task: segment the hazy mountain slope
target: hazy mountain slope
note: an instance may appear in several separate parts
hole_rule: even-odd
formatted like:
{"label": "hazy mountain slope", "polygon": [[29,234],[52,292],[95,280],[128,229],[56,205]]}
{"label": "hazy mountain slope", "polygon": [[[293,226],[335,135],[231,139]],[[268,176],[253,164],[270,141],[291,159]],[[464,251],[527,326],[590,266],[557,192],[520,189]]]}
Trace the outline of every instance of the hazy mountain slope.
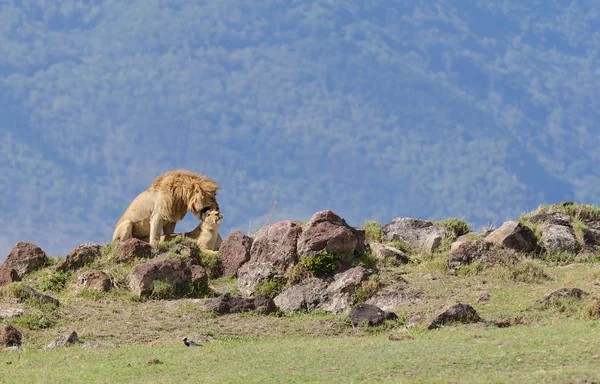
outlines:
{"label": "hazy mountain slope", "polygon": [[[131,199],[159,173],[178,166],[208,174],[222,184],[219,200],[226,216],[224,231],[260,227],[274,200],[278,201],[274,219],[307,219],[316,209],[333,209],[357,226],[369,218],[385,221],[398,216],[432,217],[459,216],[478,224],[505,220],[542,203],[574,198],[594,204],[599,187],[598,156],[598,52],[600,35],[593,33],[600,7],[552,2],[533,7],[515,2],[465,1],[453,6],[442,2],[382,2],[274,1],[210,1],[203,5],[181,1],[138,1],[96,1],[84,6],[75,1],[41,1],[25,6],[17,2],[0,6],[0,158],[3,164],[0,209],[5,231],[0,240],[0,258],[17,239],[33,240],[52,253],[64,253],[81,242],[109,240],[114,224]],[[190,218],[179,230],[193,225]]]}

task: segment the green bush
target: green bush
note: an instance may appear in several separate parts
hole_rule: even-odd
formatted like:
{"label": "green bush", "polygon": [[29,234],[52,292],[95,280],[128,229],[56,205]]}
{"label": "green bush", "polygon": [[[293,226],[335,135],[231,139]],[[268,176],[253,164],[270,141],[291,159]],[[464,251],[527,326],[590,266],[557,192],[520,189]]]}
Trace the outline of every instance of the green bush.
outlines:
{"label": "green bush", "polygon": [[378,221],[371,220],[366,222],[363,226],[364,231],[365,229],[366,241],[369,242],[376,242],[381,243],[383,239],[383,235],[381,223]]}
{"label": "green bush", "polygon": [[42,277],[37,285],[41,290],[46,291],[50,291],[59,292],[65,288],[71,276],[70,272],[57,271],[47,276]]}
{"label": "green bush", "polygon": [[31,330],[44,329],[50,328],[56,324],[59,318],[58,310],[55,305],[48,303],[42,303],[34,298],[30,298],[25,301],[27,307],[24,314],[12,320],[16,324]]}
{"label": "green bush", "polygon": [[163,281],[158,280],[153,282],[152,287],[152,294],[149,296],[154,299],[171,299],[175,298],[175,289],[170,283]]}
{"label": "green bush", "polygon": [[302,259],[301,263],[310,271],[316,276],[320,276],[331,273],[337,269],[337,264],[336,264],[334,255],[326,251],[313,257],[307,257]]}
{"label": "green bush", "polygon": [[207,273],[210,278],[218,277],[220,273],[220,260],[217,252],[201,252],[201,264],[205,269]]}
{"label": "green bush", "polygon": [[444,228],[446,233],[446,238],[454,240],[458,237],[466,234],[471,232],[471,228],[467,222],[463,220],[455,218],[446,218],[435,223]]}
{"label": "green bush", "polygon": [[254,293],[257,294],[262,294],[266,295],[271,298],[275,297],[282,291],[283,285],[281,281],[270,279],[263,281],[256,286]]}

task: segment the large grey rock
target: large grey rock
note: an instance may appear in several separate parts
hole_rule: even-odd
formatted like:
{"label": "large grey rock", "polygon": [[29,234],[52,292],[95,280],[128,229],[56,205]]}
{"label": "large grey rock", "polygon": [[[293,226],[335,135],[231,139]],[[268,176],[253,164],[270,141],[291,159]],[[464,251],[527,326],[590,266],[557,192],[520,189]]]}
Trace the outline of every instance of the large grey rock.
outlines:
{"label": "large grey rock", "polygon": [[312,257],[322,253],[326,251],[336,256],[351,256],[355,254],[360,255],[364,254],[365,248],[365,234],[364,230],[351,227],[341,217],[329,210],[316,212],[303,229],[298,241],[298,245],[297,249],[299,258]]}
{"label": "large grey rock", "polygon": [[21,316],[24,312],[24,309],[20,307],[7,307],[0,305],[0,319],[2,320],[6,320]]}
{"label": "large grey rock", "polygon": [[537,239],[531,229],[521,223],[514,221],[507,221],[499,228],[495,230],[489,235],[486,238],[486,240],[498,245],[506,247],[522,253],[530,253],[538,250]]}
{"label": "large grey rock", "polygon": [[130,274],[129,286],[132,292],[140,296],[150,296],[153,291],[153,285],[155,281],[169,282],[176,292],[184,290],[192,284],[192,274],[190,269],[182,259],[156,259],[144,264],[141,264],[134,267]]}
{"label": "large grey rock", "polygon": [[45,349],[51,349],[62,348],[68,345],[68,344],[72,344],[80,342],[77,333],[74,331],[67,335],[61,335],[57,336],[55,340],[46,346]]}
{"label": "large grey rock", "polygon": [[359,266],[350,269],[342,273],[336,274],[332,277],[322,279],[314,277],[307,278],[301,282],[286,289],[274,299],[276,305],[282,310],[288,312],[293,312],[301,310],[312,311],[316,309],[322,309],[334,313],[338,313],[347,311],[353,303],[354,295],[356,291],[369,276],[370,272],[364,268]]}
{"label": "large grey rock", "polygon": [[257,311],[262,314],[268,314],[273,312],[278,309],[272,299],[264,295],[259,295],[253,298],[246,298],[224,294],[206,304],[207,308],[221,315],[235,313],[240,313],[252,311]]}
{"label": "large grey rock", "polygon": [[63,271],[75,270],[81,268],[85,265],[88,264],[101,257],[101,246],[98,244],[84,244],[79,246],[74,249],[63,259],[56,264],[55,269],[57,271]]}
{"label": "large grey rock", "polygon": [[481,319],[473,307],[467,304],[457,303],[446,309],[441,312],[430,321],[427,326],[427,329],[434,329],[446,324],[459,323],[470,323],[479,322]]}
{"label": "large grey rock", "polygon": [[559,252],[566,252],[577,253],[581,248],[574,231],[570,226],[558,225],[553,224],[545,226],[541,229],[542,244],[545,250],[552,253]]}
{"label": "large grey rock", "polygon": [[236,276],[239,269],[242,265],[250,260],[251,255],[252,239],[239,231],[235,231],[230,234],[222,243],[219,249],[219,257],[221,264],[222,275],[228,277]]}
{"label": "large grey rock", "polygon": [[397,319],[397,315],[392,312],[387,312],[373,305],[367,304],[358,304],[351,310],[349,314],[349,318],[351,322],[354,326],[358,326],[362,324],[366,324],[369,326],[375,326],[383,324],[387,319]]}
{"label": "large grey rock", "polygon": [[250,255],[250,260],[237,270],[238,277],[236,282],[239,292],[243,295],[249,295],[253,294],[256,286],[265,280],[277,276],[281,276],[298,261],[297,252],[297,242],[302,230],[301,226],[297,222],[289,221],[283,221],[263,228],[256,234],[252,244]]}
{"label": "large grey rock", "polygon": [[386,242],[399,241],[406,245],[410,248],[426,252],[434,252],[441,244],[445,237],[445,229],[436,225],[429,221],[411,218],[396,218],[382,228],[383,235]]}
{"label": "large grey rock", "polygon": [[400,306],[401,305],[421,300],[418,296],[404,292],[400,291],[390,291],[382,290],[384,291],[378,292],[368,299],[365,303],[378,307],[386,311],[391,310]]}
{"label": "large grey rock", "polygon": [[11,250],[6,259],[3,265],[11,267],[15,269],[21,279],[26,274],[41,268],[46,264],[46,255],[43,250],[33,243],[29,242],[18,242]]}
{"label": "large grey rock", "polygon": [[481,238],[482,239],[465,239],[461,241],[457,241],[452,244],[448,257],[448,268],[455,269],[474,262],[480,262],[489,267],[496,265],[513,265],[519,260],[519,256],[512,250],[497,246]]}

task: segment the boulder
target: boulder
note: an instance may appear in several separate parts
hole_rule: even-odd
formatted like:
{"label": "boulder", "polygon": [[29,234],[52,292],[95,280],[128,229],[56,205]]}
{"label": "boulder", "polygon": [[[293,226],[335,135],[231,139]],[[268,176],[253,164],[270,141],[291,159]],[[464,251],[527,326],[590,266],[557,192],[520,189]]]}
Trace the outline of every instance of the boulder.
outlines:
{"label": "boulder", "polygon": [[313,257],[326,251],[336,256],[342,256],[363,255],[365,250],[365,230],[354,228],[348,225],[341,217],[329,210],[316,212],[303,229],[302,233],[298,239],[298,245],[297,249],[299,258],[309,257]]}
{"label": "boulder", "polygon": [[6,320],[21,316],[24,312],[24,309],[19,307],[8,307],[0,306],[0,320]]}
{"label": "boulder", "polygon": [[470,323],[479,322],[481,319],[473,307],[467,304],[458,303],[441,312],[430,321],[427,326],[427,329],[434,329],[446,324],[457,323]]}
{"label": "boulder", "polygon": [[274,299],[276,305],[285,312],[293,312],[301,310],[312,311],[316,309],[322,309],[334,313],[338,313],[347,311],[353,303],[355,292],[369,276],[370,272],[364,268],[359,266],[350,269],[342,273],[336,274],[332,277],[322,279],[314,277],[310,277],[297,284],[287,288]]}
{"label": "boulder", "polygon": [[251,295],[258,284],[267,279],[282,275],[297,262],[297,242],[302,230],[301,226],[297,222],[289,221],[282,221],[260,229],[255,236],[251,247],[250,260],[238,269],[237,285],[239,292],[243,295]]}
{"label": "boulder", "polygon": [[351,322],[354,326],[358,326],[363,323],[367,324],[369,326],[375,326],[380,325],[384,323],[386,319],[397,319],[397,315],[392,312],[387,312],[373,305],[365,304],[358,304],[351,310],[349,314],[349,318]]}
{"label": "boulder", "polygon": [[111,289],[112,285],[112,280],[110,275],[102,271],[96,270],[91,270],[83,273],[78,276],[76,289],[79,290],[86,288],[95,290],[101,292],[107,292]]}
{"label": "boulder", "polygon": [[516,252],[529,253],[534,252],[538,250],[537,241],[536,237],[532,230],[526,226],[516,221],[507,221],[499,228],[493,231],[491,234],[486,237],[486,240],[498,245],[518,251]]}
{"label": "boulder", "polygon": [[208,275],[204,267],[197,265],[192,265],[190,268],[191,274],[191,278],[192,284],[202,291],[207,291],[209,285],[208,281],[209,281]]}
{"label": "boulder", "polygon": [[136,238],[132,238],[118,243],[117,247],[118,251],[118,262],[133,262],[134,260],[147,259],[145,260],[152,258],[152,252],[153,248],[150,244],[146,242]]}
{"label": "boulder", "polygon": [[88,264],[101,257],[101,245],[97,244],[83,244],[74,249],[63,259],[56,264],[55,269],[57,271],[69,271],[76,270],[83,267],[84,265]]}
{"label": "boulder", "polygon": [[497,250],[494,244],[482,239],[469,239],[467,240],[457,241],[452,244],[448,257],[448,264],[450,269],[454,269],[476,262],[481,262],[490,267],[498,264],[511,265],[517,262],[519,258],[517,254],[511,250],[501,248]]}
{"label": "boulder", "polygon": [[171,284],[176,292],[182,291],[188,288],[192,281],[192,274],[190,269],[182,259],[156,259],[144,264],[140,264],[134,267],[130,274],[129,285],[131,291],[140,296],[150,296],[153,292],[153,285],[155,281],[161,281]]}
{"label": "boulder", "polygon": [[370,243],[369,245],[373,256],[377,259],[378,263],[385,265],[395,265],[406,264],[410,261],[408,256],[403,252],[395,248],[378,243]]}
{"label": "boulder", "polygon": [[6,347],[21,347],[23,337],[21,332],[13,326],[9,324],[3,326],[2,330],[0,332],[0,343]]}
{"label": "boulder", "polygon": [[35,298],[38,302],[51,304],[57,306],[61,305],[60,304],[59,300],[47,295],[43,294],[28,286],[21,286],[21,291],[25,298]]}
{"label": "boulder", "polygon": [[6,259],[3,265],[11,267],[15,269],[21,279],[26,274],[43,267],[46,262],[46,255],[43,250],[33,243],[29,242],[18,242],[11,250]]}
{"label": "boulder", "polygon": [[383,236],[385,242],[399,241],[404,244],[413,249],[430,253],[436,250],[442,243],[445,237],[445,229],[429,221],[411,218],[396,218],[382,228]]}
{"label": "boulder", "polygon": [[378,292],[370,298],[364,303],[368,304],[373,305],[387,311],[388,310],[395,308],[403,304],[414,302],[422,300],[417,296],[400,291],[385,291]]}
{"label": "boulder", "polygon": [[552,224],[543,227],[541,230],[542,244],[545,250],[552,253],[564,252],[577,253],[581,248],[574,231],[570,226]]}
{"label": "boulder", "polygon": [[66,346],[68,345],[66,344],[72,344],[80,342],[77,333],[74,331],[67,335],[60,335],[52,342],[45,347],[45,349],[51,349],[62,348]]}
{"label": "boulder", "polygon": [[566,226],[570,226],[572,221],[571,216],[565,213],[556,211],[558,212],[542,213],[533,215],[529,218],[529,222],[536,224],[557,225]]}
{"label": "boulder", "polygon": [[11,283],[21,281],[21,279],[18,274],[16,270],[14,268],[7,266],[4,266],[0,267],[0,286],[3,286],[11,284]]}
{"label": "boulder", "polygon": [[228,277],[232,277],[236,276],[239,269],[242,265],[250,260],[251,255],[252,239],[239,231],[235,231],[230,234],[222,243],[219,249],[219,257],[221,264],[222,275]]}
{"label": "boulder", "polygon": [[254,298],[245,298],[237,296],[232,296],[229,294],[224,294],[206,304],[207,308],[221,315],[235,313],[240,313],[254,311],[258,311],[263,314],[268,314],[275,311],[277,308],[273,300],[265,295],[258,295]]}

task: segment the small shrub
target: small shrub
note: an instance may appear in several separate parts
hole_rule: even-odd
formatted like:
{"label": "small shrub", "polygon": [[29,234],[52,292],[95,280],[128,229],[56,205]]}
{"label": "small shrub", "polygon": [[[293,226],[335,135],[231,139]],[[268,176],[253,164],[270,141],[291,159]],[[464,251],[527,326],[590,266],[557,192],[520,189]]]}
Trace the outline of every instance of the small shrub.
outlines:
{"label": "small shrub", "polygon": [[101,248],[101,259],[102,259],[108,262],[112,262],[117,260],[121,257],[121,252],[116,241],[104,244]]}
{"label": "small shrub", "polygon": [[576,255],[570,252],[564,251],[560,251],[562,252],[557,252],[545,253],[541,255],[541,259],[547,262],[561,264],[568,264],[572,263],[576,261]]}
{"label": "small shrub", "polygon": [[209,277],[213,278],[219,276],[220,270],[220,260],[217,252],[206,252],[202,251],[201,254],[201,265],[205,268],[207,273]]}
{"label": "small shrub", "polygon": [[5,286],[0,287],[0,298],[15,299],[23,299],[24,297],[23,290],[22,292],[22,287],[23,283],[21,282],[16,282]]}
{"label": "small shrub", "polygon": [[594,320],[599,320],[600,318],[600,299],[596,298],[592,298],[588,303],[588,304],[585,309],[585,314],[589,319]]}
{"label": "small shrub", "polygon": [[107,292],[102,292],[95,289],[87,288],[82,288],[77,294],[77,296],[89,299],[95,301],[97,301],[107,296]]}
{"label": "small shrub", "polygon": [[509,269],[509,276],[511,280],[519,282],[528,283],[538,283],[546,281],[550,279],[550,278],[545,272],[544,268],[540,263],[530,259],[524,259]]}
{"label": "small shrub", "polygon": [[460,236],[464,235],[471,232],[470,225],[465,221],[460,219],[454,218],[446,218],[435,223],[444,228],[446,233],[446,238],[453,240]]}
{"label": "small shrub", "polygon": [[46,291],[50,291],[59,292],[65,288],[71,276],[70,272],[57,271],[49,275],[42,277],[37,285],[41,290]]}
{"label": "small shrub", "polygon": [[360,303],[364,303],[376,293],[379,289],[381,285],[380,279],[378,275],[371,275],[368,280],[364,281],[361,285],[356,291],[354,295],[354,300],[353,300],[355,304]]}
{"label": "small shrub", "polygon": [[286,272],[286,279],[288,285],[292,285],[300,282],[311,275],[311,273],[308,269],[304,263],[300,262],[291,269]]}
{"label": "small shrub", "polygon": [[305,265],[308,270],[312,272],[316,276],[321,276],[332,272],[336,270],[337,266],[334,255],[326,251],[313,257],[307,257],[302,259],[301,263]]}
{"label": "small shrub", "polygon": [[409,251],[408,247],[401,242],[402,241],[395,240],[389,244],[390,246],[399,250],[404,253],[409,253]]}
{"label": "small shrub", "polygon": [[153,282],[152,287],[152,294],[149,296],[154,299],[163,299],[163,300],[175,298],[175,291],[174,287],[170,283],[163,281],[158,280]]}
{"label": "small shrub", "polygon": [[45,263],[45,265],[46,267],[56,265],[58,261],[58,257],[50,257],[46,256]]}
{"label": "small shrub", "polygon": [[375,242],[382,243],[383,235],[381,223],[378,221],[371,220],[366,222],[363,226],[366,236],[366,242]]}
{"label": "small shrub", "polygon": [[271,298],[273,298],[278,295],[282,291],[283,285],[281,281],[269,279],[258,284],[255,289],[254,294],[262,294],[266,295]]}

